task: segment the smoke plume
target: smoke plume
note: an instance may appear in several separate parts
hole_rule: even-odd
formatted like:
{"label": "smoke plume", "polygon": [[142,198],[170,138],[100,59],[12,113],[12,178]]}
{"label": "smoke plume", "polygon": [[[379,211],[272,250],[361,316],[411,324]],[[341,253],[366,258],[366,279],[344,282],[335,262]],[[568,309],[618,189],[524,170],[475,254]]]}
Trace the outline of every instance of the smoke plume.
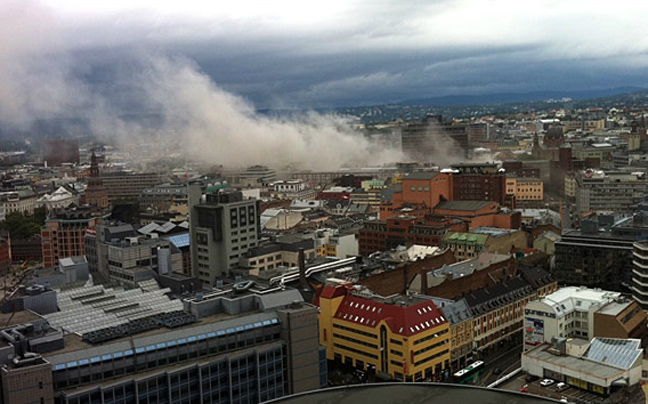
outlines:
{"label": "smoke plume", "polygon": [[[399,160],[401,151],[387,150],[372,143],[349,126],[339,117],[310,113],[297,118],[274,118],[257,114],[252,106],[242,98],[221,89],[190,60],[147,49],[125,52],[120,57],[117,67],[102,75],[97,84],[97,67],[90,61],[79,62],[79,55],[68,50],[58,28],[56,18],[44,8],[33,2],[9,0],[0,10],[0,37],[8,40],[0,41],[0,122],[15,128],[26,128],[37,119],[80,118],[88,122],[93,135],[109,140],[128,142],[134,139],[177,143],[177,151],[190,160],[240,167],[253,164],[284,165],[290,164],[313,169],[334,169],[346,165],[372,165]],[[157,125],[147,126],[145,120],[137,119],[137,114],[157,116]]]}

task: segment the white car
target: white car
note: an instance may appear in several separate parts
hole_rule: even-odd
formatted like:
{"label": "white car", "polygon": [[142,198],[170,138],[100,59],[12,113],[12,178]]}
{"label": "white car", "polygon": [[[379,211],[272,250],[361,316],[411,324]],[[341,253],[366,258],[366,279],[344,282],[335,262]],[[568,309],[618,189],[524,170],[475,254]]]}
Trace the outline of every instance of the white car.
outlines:
{"label": "white car", "polygon": [[559,391],[563,391],[570,387],[570,386],[563,382],[560,382],[556,384],[556,390]]}
{"label": "white car", "polygon": [[554,384],[554,380],[550,379],[543,379],[540,383],[541,386],[546,387],[551,385]]}

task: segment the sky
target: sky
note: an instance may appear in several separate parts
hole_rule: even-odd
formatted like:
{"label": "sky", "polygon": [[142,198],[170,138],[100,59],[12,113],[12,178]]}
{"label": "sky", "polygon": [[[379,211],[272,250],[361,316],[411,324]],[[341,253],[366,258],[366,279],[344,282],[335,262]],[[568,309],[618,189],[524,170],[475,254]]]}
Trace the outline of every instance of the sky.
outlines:
{"label": "sky", "polygon": [[[29,13],[42,16],[56,33],[60,48],[72,53],[84,63],[114,63],[130,52],[154,51],[188,58],[220,87],[244,98],[258,108],[326,107],[381,104],[411,99],[449,95],[572,89],[580,90],[646,85],[645,73],[648,62],[648,27],[639,17],[648,14],[648,3],[633,1],[507,1],[501,0],[375,1],[351,0],[335,1],[238,1],[234,2],[180,1],[114,1],[48,0],[40,2],[4,0],[33,8]],[[38,38],[49,42],[55,38]]]}
{"label": "sky", "polygon": [[[22,0],[0,0],[0,133],[34,129],[34,122],[67,122],[71,117],[88,123],[92,135],[126,141],[151,132],[182,141],[183,151],[205,161],[242,165],[266,163],[323,169],[353,164],[375,164],[402,159],[400,152],[364,139],[339,117],[311,113],[295,118],[273,118],[256,112],[263,109],[309,109],[382,104],[429,97],[551,90],[591,90],[627,86],[648,87],[648,26],[640,19],[648,13],[648,3],[625,0],[612,2],[471,0],[401,1],[330,0],[324,1],[252,1]],[[154,126],[133,117],[154,116]],[[430,160],[452,161],[454,156],[431,156]]]}

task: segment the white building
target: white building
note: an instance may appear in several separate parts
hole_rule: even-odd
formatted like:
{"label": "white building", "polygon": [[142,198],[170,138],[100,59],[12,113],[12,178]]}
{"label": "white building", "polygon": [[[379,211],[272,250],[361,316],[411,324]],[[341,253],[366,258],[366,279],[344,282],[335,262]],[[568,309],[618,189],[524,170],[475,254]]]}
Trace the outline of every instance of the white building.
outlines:
{"label": "white building", "polygon": [[348,234],[341,233],[337,230],[329,229],[316,230],[315,243],[315,247],[318,252],[318,256],[336,257],[341,259],[359,255],[358,254],[358,241],[355,234],[350,233]]}
{"label": "white building", "polygon": [[621,298],[621,293],[583,287],[564,287],[540,300],[530,301],[525,307],[524,330],[524,350],[530,349],[543,343],[551,342],[552,338],[564,337],[565,338],[576,337],[590,340],[594,335],[594,313],[600,308]]}
{"label": "white building", "polygon": [[79,195],[62,186],[59,187],[59,188],[50,194],[46,194],[41,197],[37,199],[36,204],[38,207],[42,206],[46,207],[48,211],[61,208],[67,208],[71,204],[79,205]]}

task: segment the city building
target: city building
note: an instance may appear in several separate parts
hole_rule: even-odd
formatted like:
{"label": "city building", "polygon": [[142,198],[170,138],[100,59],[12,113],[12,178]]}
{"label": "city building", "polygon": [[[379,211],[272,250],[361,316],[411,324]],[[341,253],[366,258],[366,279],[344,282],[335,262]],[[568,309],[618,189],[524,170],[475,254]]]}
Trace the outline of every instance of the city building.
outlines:
{"label": "city building", "polygon": [[467,305],[472,313],[472,320],[474,329],[472,349],[480,356],[498,348],[501,343],[519,343],[524,319],[524,308],[527,303],[536,298],[536,289],[522,277],[517,277],[468,293],[465,297]]}
{"label": "city building", "polygon": [[34,190],[31,186],[26,185],[24,186],[18,186],[12,191],[4,192],[0,193],[0,203],[4,208],[5,216],[11,213],[19,213],[25,215],[32,215],[37,204],[37,196]]}
{"label": "city building", "polygon": [[496,163],[463,163],[452,165],[452,201],[494,201],[503,206],[508,206],[514,208],[514,202],[507,197],[506,184],[507,179],[504,170],[500,169]]}
{"label": "city building", "polygon": [[421,161],[428,162],[434,156],[440,153],[446,153],[446,155],[465,156],[469,148],[469,139],[467,126],[458,124],[445,123],[440,115],[430,115],[418,122],[410,122],[401,126],[401,143],[403,153],[412,158]]}
{"label": "city building", "polygon": [[648,310],[648,242],[644,241],[638,241],[633,243],[632,248],[632,294],[633,298],[640,306],[643,310]]}
{"label": "city building", "polygon": [[563,382],[570,386],[595,393],[599,395],[606,396],[621,388],[639,383],[642,376],[642,368],[643,350],[640,340],[631,339],[594,338],[591,342],[578,340],[572,341],[563,339],[556,341],[552,344],[542,344],[522,353],[521,364],[522,370],[530,375],[538,377],[547,377],[559,382]]}
{"label": "city building", "polygon": [[464,298],[455,301],[432,298],[450,324],[451,334],[451,365],[452,369],[463,369],[472,359],[474,335],[473,316],[469,306]]}
{"label": "city building", "polygon": [[149,188],[143,189],[140,196],[140,207],[145,209],[149,208],[154,212],[163,212],[178,211],[181,206],[186,208],[188,203],[187,196],[187,186],[174,184],[162,184]]}
{"label": "city building", "polygon": [[286,235],[277,237],[274,241],[266,242],[257,245],[248,249],[239,259],[239,267],[249,269],[249,274],[258,276],[265,271],[271,270],[282,267],[288,268],[297,267],[299,264],[299,250],[303,251],[306,259],[312,259],[316,257],[317,253],[313,237],[302,237],[299,235]]}
{"label": "city building", "polygon": [[646,324],[647,316],[634,301],[624,298],[620,293],[582,287],[564,287],[540,299],[529,302],[524,309],[524,348],[528,349],[543,343],[549,343],[556,338],[580,338],[588,341],[595,337],[622,338],[644,338],[648,331]]}
{"label": "city building", "polygon": [[276,172],[275,170],[262,165],[255,165],[249,167],[243,171],[239,175],[241,181],[246,181],[252,184],[269,185],[277,180]]}
{"label": "city building", "polygon": [[98,160],[96,154],[93,152],[91,156],[91,163],[87,186],[84,192],[83,199],[83,203],[96,206],[99,209],[104,209],[109,206],[108,189],[103,185],[103,180],[100,175],[98,164]]}
{"label": "city building", "polygon": [[353,233],[346,233],[336,229],[318,229],[315,233],[315,245],[317,249],[317,256],[332,257],[340,258],[340,259],[359,255],[359,245],[357,235]]}
{"label": "city building", "polygon": [[516,202],[541,202],[544,198],[544,189],[543,182],[539,178],[519,177],[514,177],[508,176],[506,179],[506,191],[507,195],[512,195],[515,199]]}
{"label": "city building", "polygon": [[526,235],[524,231],[484,227],[479,227],[470,233],[464,232],[448,232],[443,237],[440,246],[443,248],[450,248],[453,252],[458,261],[475,258],[482,251],[501,254],[509,254],[513,248],[526,246]]}
{"label": "city building", "polygon": [[570,230],[562,234],[560,240],[554,243],[554,256],[555,264],[552,272],[561,284],[578,286],[599,287],[615,291],[629,291],[632,280],[632,256],[634,237],[626,235],[614,234],[610,231],[600,228],[597,222],[587,220],[583,222],[581,230]]}
{"label": "city building", "polygon": [[459,219],[449,219],[437,216],[427,215],[422,218],[411,216],[394,216],[387,219],[365,221],[363,227],[360,231],[358,237],[359,253],[364,256],[379,251],[389,250],[400,245],[409,245],[414,244],[434,246],[440,245],[443,237],[448,231],[468,231],[467,223]]}
{"label": "city building", "polygon": [[105,170],[99,178],[106,189],[109,204],[113,205],[117,202],[130,202],[139,200],[141,194],[144,189],[150,188],[160,183],[160,175],[156,173],[135,173],[126,171],[112,172],[105,172]]}
{"label": "city building", "polygon": [[531,167],[525,164],[525,162],[517,160],[508,160],[502,162],[502,167],[505,171],[507,177],[514,176],[520,178],[540,178],[540,174],[541,170],[536,167]]}
{"label": "city building", "polygon": [[170,241],[155,237],[139,236],[130,236],[116,242],[112,241],[107,243],[108,278],[114,283],[130,287],[136,287],[140,282],[153,279],[155,275],[165,275],[171,272],[182,273],[182,255],[179,250],[175,249]]}
{"label": "city building", "polygon": [[64,209],[72,205],[78,206],[81,198],[72,190],[63,186],[61,186],[53,192],[44,195],[37,199],[36,204],[39,207],[45,207],[49,211],[59,209]]}
{"label": "city building", "polygon": [[[444,262],[436,268],[426,265],[416,272],[412,271],[410,283],[408,285],[408,290],[442,298],[455,300],[463,297],[467,294],[517,276],[517,260],[509,254],[499,254],[483,251],[476,258],[450,262]],[[449,249],[442,254],[448,253],[454,257]]]}
{"label": "city building", "polygon": [[274,192],[273,196],[280,199],[288,199],[292,200],[295,199],[306,200],[313,199],[317,194],[316,189],[310,186],[307,182],[300,179],[293,180],[277,181],[272,184]]}
{"label": "city building", "polygon": [[245,199],[240,191],[236,191],[213,193],[207,193],[203,199],[199,188],[196,184],[189,186],[191,250],[191,259],[193,276],[197,277],[206,285],[215,285],[216,279],[229,275],[231,269],[238,266],[240,258],[259,243],[260,228],[260,219],[259,200]]}
{"label": "city building", "polygon": [[45,223],[41,230],[41,238],[43,265],[46,268],[53,267],[60,258],[85,255],[85,239],[86,230],[100,224],[108,215],[96,215],[92,209],[79,208],[55,211],[50,217],[46,219]]}
{"label": "city building", "polygon": [[647,178],[643,172],[620,172],[593,170],[584,170],[577,173],[575,177],[575,204],[577,211],[581,214],[592,212],[624,212],[631,213],[643,199],[648,182]]}
{"label": "city building", "polygon": [[[2,333],[0,385],[6,404],[33,402],[64,404],[121,402],[126,403],[177,402],[197,403],[234,402],[256,403],[326,386],[326,356],[318,341],[317,308],[304,302],[296,290],[266,290],[252,286],[229,285],[220,290],[182,301],[167,298],[168,289],[160,289],[153,280],[132,290],[111,289],[95,286],[59,291],[54,302],[61,310],[38,316],[31,312],[22,311],[12,314],[11,328]],[[50,294],[43,292],[43,298],[50,299]]]}
{"label": "city building", "polygon": [[76,139],[47,139],[43,141],[42,158],[43,162],[46,162],[50,166],[57,166],[64,163],[79,164],[80,160],[79,149],[79,141]]}
{"label": "city building", "polygon": [[368,291],[355,291],[351,286],[326,286],[319,297],[320,343],[326,346],[327,359],[365,370],[371,368],[396,380],[409,381],[438,380],[450,365],[450,325],[443,315],[431,300],[405,296],[400,296],[387,299],[374,296]]}
{"label": "city building", "polygon": [[521,215],[518,211],[502,210],[497,202],[489,201],[456,201],[444,201],[435,206],[432,211],[435,215],[462,220],[468,223],[470,229],[481,227],[495,227],[505,229],[519,229],[521,226]]}

